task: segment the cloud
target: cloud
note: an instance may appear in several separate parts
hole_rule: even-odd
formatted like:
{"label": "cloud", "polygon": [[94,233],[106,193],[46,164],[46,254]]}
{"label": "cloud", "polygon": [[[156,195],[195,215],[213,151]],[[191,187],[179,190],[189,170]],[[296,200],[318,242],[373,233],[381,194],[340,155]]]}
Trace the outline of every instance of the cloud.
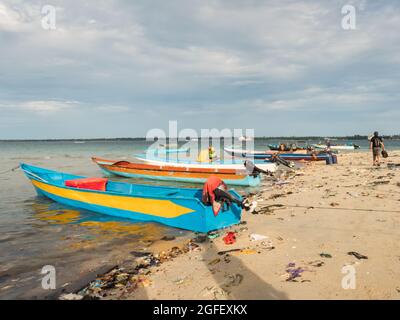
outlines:
{"label": "cloud", "polygon": [[[149,128],[166,125],[169,119],[178,119],[185,127],[230,126],[242,126],[256,129],[256,134],[285,135],[288,127],[302,129],[296,125],[300,119],[313,119],[321,123],[320,127],[305,126],[304,133],[322,130],[334,124],[338,134],[350,131],[362,131],[366,122],[350,125],[342,121],[350,114],[361,113],[364,119],[375,119],[376,110],[383,110],[381,116],[387,119],[387,130],[395,131],[398,127],[390,116],[398,108],[400,72],[398,31],[400,27],[400,4],[395,1],[376,2],[339,0],[326,2],[281,0],[259,1],[194,1],[172,0],[167,2],[157,1],[96,1],[59,0],[55,2],[57,9],[57,30],[43,30],[40,22],[42,1],[4,0],[0,5],[0,39],[2,46],[0,53],[0,104],[6,117],[18,123],[29,121],[19,134],[45,136],[56,132],[42,121],[43,115],[52,117],[60,136],[71,134],[65,126],[66,121],[78,124],[74,134],[85,136],[95,134],[98,123],[107,124],[107,120],[125,115],[118,127],[108,126],[109,135],[144,135]],[[357,29],[345,31],[341,27],[341,6],[352,3],[357,9]],[[270,119],[282,119],[289,125],[265,124]],[[0,130],[0,137],[13,135],[9,130]],[[139,118],[141,122],[132,129],[132,124]],[[30,118],[26,114],[38,115]]]}
{"label": "cloud", "polygon": [[30,111],[36,113],[46,114],[60,112],[67,109],[76,108],[80,103],[76,101],[67,101],[45,100],[38,100],[34,101],[28,101],[8,103],[6,104],[0,104],[0,108],[6,108],[14,110],[21,110],[29,112]]}

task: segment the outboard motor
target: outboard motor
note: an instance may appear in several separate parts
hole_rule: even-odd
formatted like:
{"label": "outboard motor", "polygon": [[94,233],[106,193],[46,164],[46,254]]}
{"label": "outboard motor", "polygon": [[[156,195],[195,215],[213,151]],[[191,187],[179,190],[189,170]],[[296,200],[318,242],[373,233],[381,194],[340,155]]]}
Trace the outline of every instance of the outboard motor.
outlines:
{"label": "outboard motor", "polygon": [[282,158],[277,154],[276,154],[271,157],[271,161],[285,166],[289,168],[293,168],[295,165],[294,163],[286,160]]}
{"label": "outboard motor", "polygon": [[222,180],[215,176],[210,176],[205,183],[203,188],[202,197],[202,202],[206,205],[212,205],[214,214],[216,217],[222,208],[223,209],[225,205],[229,208],[233,202],[239,206],[249,211],[250,205],[247,199],[243,199],[243,201],[241,201],[230,194],[226,185]]}
{"label": "outboard motor", "polygon": [[256,166],[252,161],[248,160],[246,160],[245,162],[244,160],[244,165],[248,174],[251,176],[256,177],[262,173],[268,175],[272,176],[273,174],[272,172],[264,170]]}

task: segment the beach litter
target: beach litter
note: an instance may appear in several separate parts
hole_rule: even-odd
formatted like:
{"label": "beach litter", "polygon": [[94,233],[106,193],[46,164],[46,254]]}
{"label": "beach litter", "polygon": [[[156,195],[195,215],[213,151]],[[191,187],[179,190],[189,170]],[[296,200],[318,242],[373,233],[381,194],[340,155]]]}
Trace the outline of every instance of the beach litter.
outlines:
{"label": "beach litter", "polygon": [[203,296],[212,296],[214,300],[227,299],[228,299],[229,294],[230,293],[225,290],[221,288],[213,286],[209,287],[205,287],[202,291],[203,291]]}
{"label": "beach litter", "polygon": [[[162,263],[170,260],[184,253],[196,251],[200,249],[199,245],[193,242],[193,240],[188,240],[180,247],[174,247],[169,250],[154,254],[147,252],[133,251],[130,253],[137,257],[136,261],[131,265],[127,265],[126,267],[115,267],[106,273],[99,276],[87,286],[78,292],[82,299],[95,299],[104,297],[110,294],[108,290],[115,288],[119,288],[123,292],[130,292],[139,287],[148,287],[153,285],[152,281],[145,276],[151,273],[150,267],[158,266]],[[64,299],[69,299],[78,298],[80,297],[69,296],[65,297],[63,294]]]}
{"label": "beach litter", "polygon": [[130,254],[131,254],[135,257],[145,257],[151,255],[151,253],[149,252],[135,251],[131,251]]}
{"label": "beach litter", "polygon": [[225,277],[228,280],[222,285],[225,287],[232,287],[240,285],[242,283],[244,276],[240,274],[230,274]]}
{"label": "beach litter", "polygon": [[233,252],[235,253],[233,254],[237,254],[241,255],[242,254],[246,255],[255,254],[259,252],[253,249],[242,249],[238,251]]}
{"label": "beach litter", "polygon": [[219,250],[218,255],[223,255],[229,253],[236,252],[242,250],[242,249],[237,248],[239,249],[235,249],[220,251]]}
{"label": "beach litter", "polygon": [[283,209],[286,207],[282,204],[273,204],[271,205],[265,206],[263,207],[258,211],[253,212],[253,214],[267,214],[275,212],[273,211],[279,208],[282,209]]}
{"label": "beach litter", "polygon": [[183,284],[188,282],[188,277],[182,277],[184,278],[179,278],[173,281],[174,284],[179,285]]}
{"label": "beach litter", "polygon": [[209,231],[207,235],[209,239],[214,239],[220,237],[221,235],[220,233],[215,231],[211,231],[210,233]]}
{"label": "beach litter", "polygon": [[255,233],[249,235],[250,238],[250,241],[259,241],[263,240],[268,239],[268,236],[261,235],[259,234],[253,234]]}
{"label": "beach litter", "polygon": [[301,277],[301,275],[305,270],[300,267],[295,268],[295,263],[292,262],[287,265],[287,267],[286,271],[288,275],[286,281],[296,282],[297,281],[296,278]]}
{"label": "beach litter", "polygon": [[193,237],[193,242],[198,243],[203,243],[207,241],[208,237],[208,236],[204,234],[201,234],[197,235],[194,239]]}
{"label": "beach litter", "polygon": [[223,240],[226,245],[230,245],[236,243],[236,236],[234,232],[228,232],[223,239]]}
{"label": "beach litter", "polygon": [[314,261],[312,261],[308,263],[310,265],[314,267],[320,267],[326,264],[325,263],[325,262],[318,260]]}
{"label": "beach litter", "polygon": [[262,249],[269,250],[269,251],[275,249],[274,245],[273,247],[273,242],[269,240],[267,241],[262,241],[260,245]]}
{"label": "beach litter", "polygon": [[71,293],[67,294],[64,294],[59,297],[59,300],[82,300],[84,297],[82,295]]}
{"label": "beach litter", "polygon": [[217,258],[213,260],[208,263],[208,265],[213,266],[211,265],[216,265],[217,264],[221,261],[220,258]]}
{"label": "beach litter", "polygon": [[169,236],[167,235],[163,237],[162,236],[161,240],[166,241],[171,241],[176,239],[176,237],[174,236]]}
{"label": "beach litter", "polygon": [[360,260],[361,259],[368,259],[368,257],[357,252],[349,252],[346,254],[350,255],[354,255],[353,256]]}
{"label": "beach litter", "polygon": [[332,258],[332,255],[327,253],[320,253],[319,255],[324,258]]}

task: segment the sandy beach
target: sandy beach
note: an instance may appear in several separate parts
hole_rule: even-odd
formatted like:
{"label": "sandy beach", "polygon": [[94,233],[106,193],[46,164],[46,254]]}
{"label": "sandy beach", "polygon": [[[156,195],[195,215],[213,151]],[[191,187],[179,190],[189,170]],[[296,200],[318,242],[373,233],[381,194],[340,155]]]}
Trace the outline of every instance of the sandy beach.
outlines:
{"label": "sandy beach", "polygon": [[[398,229],[400,221],[400,179],[396,165],[400,156],[400,151],[396,151],[379,167],[372,167],[371,154],[366,152],[339,154],[337,166],[323,163],[310,163],[290,174],[284,173],[274,185],[268,180],[252,198],[259,203],[255,213],[244,212],[241,224],[222,231],[219,236],[200,243],[178,243],[174,241],[161,241],[148,250],[161,253],[151,257],[158,258],[156,263],[147,262],[138,272],[126,272],[126,266],[100,278],[114,278],[110,287],[85,291],[89,296],[106,299],[400,299],[400,233]],[[223,237],[229,230],[236,233],[236,243],[230,245],[224,244]],[[251,241],[251,234],[266,236],[263,240]],[[168,252],[173,246],[178,253],[171,256]],[[344,280],[351,272],[351,285]],[[183,244],[186,249],[182,251],[178,250]],[[234,251],[224,254],[228,250]]]}

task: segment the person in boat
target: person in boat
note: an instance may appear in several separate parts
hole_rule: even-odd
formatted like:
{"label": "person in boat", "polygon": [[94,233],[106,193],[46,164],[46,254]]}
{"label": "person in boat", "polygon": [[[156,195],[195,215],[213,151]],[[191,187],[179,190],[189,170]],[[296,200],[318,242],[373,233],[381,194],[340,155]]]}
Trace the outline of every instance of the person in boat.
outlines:
{"label": "person in boat", "polygon": [[383,141],[384,140],[380,137],[378,132],[376,131],[375,131],[373,136],[370,141],[370,149],[372,150],[373,156],[373,166],[380,166],[380,158],[381,150],[384,150],[385,148]]}
{"label": "person in boat", "polygon": [[212,162],[212,161],[216,160],[217,156],[215,149],[213,146],[210,146],[208,149],[209,161]]}

